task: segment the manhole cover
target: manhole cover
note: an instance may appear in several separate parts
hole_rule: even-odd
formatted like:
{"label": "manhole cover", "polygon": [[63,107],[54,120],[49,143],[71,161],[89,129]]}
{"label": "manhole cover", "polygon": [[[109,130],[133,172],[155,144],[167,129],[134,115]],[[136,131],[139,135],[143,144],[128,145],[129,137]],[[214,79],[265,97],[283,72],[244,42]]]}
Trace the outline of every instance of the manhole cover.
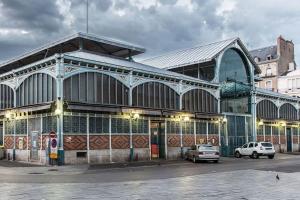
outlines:
{"label": "manhole cover", "polygon": [[31,172],[27,174],[31,174],[36,175],[43,174],[45,173],[36,172]]}
{"label": "manhole cover", "polygon": [[48,171],[58,171],[58,169],[48,169]]}

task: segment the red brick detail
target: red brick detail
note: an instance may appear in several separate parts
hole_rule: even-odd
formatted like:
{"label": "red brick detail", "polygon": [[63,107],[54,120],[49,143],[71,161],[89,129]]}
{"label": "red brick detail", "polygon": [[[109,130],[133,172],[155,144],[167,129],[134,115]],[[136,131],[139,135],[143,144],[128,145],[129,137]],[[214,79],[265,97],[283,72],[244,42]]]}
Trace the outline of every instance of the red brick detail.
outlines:
{"label": "red brick detail", "polygon": [[64,136],[64,149],[67,150],[86,150],[87,148],[87,138],[86,136],[78,135],[66,135],[68,136]]}
{"label": "red brick detail", "polygon": [[217,135],[209,135],[208,138],[208,142],[212,144],[214,146],[219,146],[219,136]]}
{"label": "red brick detail", "polygon": [[7,149],[13,149],[13,145],[14,141],[13,136],[5,136],[4,139],[4,148]]}
{"label": "red brick detail", "polygon": [[112,149],[126,149],[130,148],[130,136],[128,135],[113,135],[115,136],[111,136]]}
{"label": "red brick detail", "polygon": [[186,147],[190,147],[195,144],[195,138],[193,134],[184,134],[183,137],[183,146]]}
{"label": "red brick detail", "polygon": [[284,136],[280,136],[280,144],[286,144],[286,137]]}
{"label": "red brick detail", "polygon": [[27,148],[27,136],[16,136],[15,139],[15,147],[16,149],[20,149],[19,144],[19,139],[23,138],[23,146],[22,150],[26,150]]}
{"label": "red brick detail", "polygon": [[103,149],[109,149],[109,136],[105,135],[91,135],[89,138],[90,145],[90,149],[92,150]]}
{"label": "red brick detail", "polygon": [[149,136],[145,135],[133,135],[133,147],[136,148],[149,148]]}
{"label": "red brick detail", "polygon": [[293,136],[293,142],[294,144],[298,144],[298,136]]}
{"label": "red brick detail", "polygon": [[173,135],[168,135],[167,137],[167,141],[168,147],[180,147],[180,135],[175,134]]}
{"label": "red brick detail", "polygon": [[264,136],[258,135],[257,138],[258,143],[259,142],[263,142],[264,140]]}
{"label": "red brick detail", "polygon": [[272,136],[272,143],[275,144],[279,144],[279,136]]}
{"label": "red brick detail", "polygon": [[265,141],[268,142],[272,142],[272,137],[270,136],[265,136]]}
{"label": "red brick detail", "polygon": [[196,144],[203,144],[207,143],[207,135],[205,134],[198,134],[200,135],[196,135]]}

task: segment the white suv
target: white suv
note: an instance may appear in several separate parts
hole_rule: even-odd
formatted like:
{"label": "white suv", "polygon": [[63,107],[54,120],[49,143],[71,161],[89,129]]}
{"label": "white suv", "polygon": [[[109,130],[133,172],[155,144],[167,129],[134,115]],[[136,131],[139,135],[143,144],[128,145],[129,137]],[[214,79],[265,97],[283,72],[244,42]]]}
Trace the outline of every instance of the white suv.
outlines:
{"label": "white suv", "polygon": [[235,157],[239,158],[243,156],[249,156],[256,159],[260,157],[258,156],[268,156],[269,159],[273,159],[275,155],[275,150],[271,142],[250,142],[243,145],[244,146],[235,149]]}

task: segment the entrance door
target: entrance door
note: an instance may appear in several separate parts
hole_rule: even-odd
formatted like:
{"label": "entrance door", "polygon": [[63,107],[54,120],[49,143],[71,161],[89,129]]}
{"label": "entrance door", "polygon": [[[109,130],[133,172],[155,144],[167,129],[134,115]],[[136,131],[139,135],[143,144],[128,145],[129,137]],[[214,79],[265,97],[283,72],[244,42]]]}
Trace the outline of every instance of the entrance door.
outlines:
{"label": "entrance door", "polygon": [[164,122],[160,122],[152,121],[151,124],[151,157],[152,159],[156,159],[160,158],[161,159],[165,159],[165,141]]}
{"label": "entrance door", "polygon": [[239,147],[246,143],[246,130],[247,128],[245,116],[227,116],[227,124],[228,142],[228,154],[233,156],[235,148]]}
{"label": "entrance door", "polygon": [[39,160],[39,156],[38,152],[39,148],[39,132],[35,131],[32,131],[31,134],[31,149],[30,156],[31,160]]}
{"label": "entrance door", "polygon": [[292,152],[292,137],[291,128],[286,128],[287,140],[287,152]]}

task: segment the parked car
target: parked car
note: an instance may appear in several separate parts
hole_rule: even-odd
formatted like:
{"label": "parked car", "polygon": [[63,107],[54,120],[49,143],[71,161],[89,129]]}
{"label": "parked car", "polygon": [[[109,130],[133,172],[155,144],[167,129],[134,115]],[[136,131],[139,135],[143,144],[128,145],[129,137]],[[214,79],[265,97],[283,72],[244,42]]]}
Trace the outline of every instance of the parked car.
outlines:
{"label": "parked car", "polygon": [[218,162],[220,157],[219,152],[219,151],[215,149],[212,145],[208,144],[200,144],[198,145],[194,145],[189,149],[187,150],[185,154],[185,158],[188,160],[192,160],[195,164],[198,161],[213,161],[217,163]]}
{"label": "parked car", "polygon": [[235,149],[235,157],[239,158],[243,156],[248,156],[252,158],[258,159],[261,156],[268,156],[269,159],[273,159],[275,155],[275,150],[273,144],[269,142],[250,142],[243,145],[244,146]]}

